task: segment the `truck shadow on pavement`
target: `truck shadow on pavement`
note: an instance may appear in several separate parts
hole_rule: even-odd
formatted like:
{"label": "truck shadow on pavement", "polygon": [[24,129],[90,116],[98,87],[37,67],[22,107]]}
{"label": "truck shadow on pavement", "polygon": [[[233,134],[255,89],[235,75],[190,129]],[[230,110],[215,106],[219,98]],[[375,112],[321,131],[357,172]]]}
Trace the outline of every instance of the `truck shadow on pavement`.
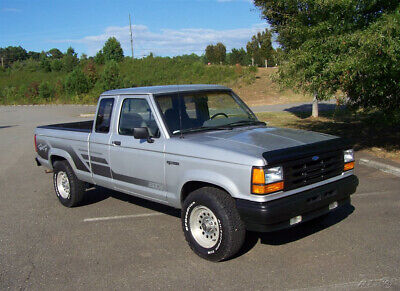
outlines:
{"label": "truck shadow on pavement", "polygon": [[155,211],[180,218],[180,210],[171,207],[137,197],[119,192],[101,187],[97,186],[91,188],[86,191],[85,197],[80,206],[85,206],[100,202],[109,198],[114,198],[126,202]]}
{"label": "truck shadow on pavement", "polygon": [[3,126],[0,126],[0,129],[9,128],[17,126],[18,125],[7,125]]}
{"label": "truck shadow on pavement", "polygon": [[235,257],[239,257],[248,252],[260,241],[261,244],[270,245],[284,245],[301,239],[314,234],[320,231],[328,228],[340,222],[348,217],[356,209],[351,205],[345,205],[335,211],[323,216],[287,229],[267,233],[247,232],[246,236],[246,240],[241,250]]}
{"label": "truck shadow on pavement", "polygon": [[[284,245],[301,239],[314,234],[320,231],[328,228],[340,222],[348,217],[356,209],[351,205],[344,205],[344,206],[319,218],[303,223],[288,229],[267,233],[247,232],[245,241],[241,249],[232,259],[239,257],[245,254],[255,247],[259,240],[261,244],[270,245]],[[180,210],[171,207],[119,192],[100,187],[94,187],[87,190],[85,197],[80,206],[85,206],[100,202],[109,198],[113,198],[154,211],[160,212],[180,219],[181,215]]]}

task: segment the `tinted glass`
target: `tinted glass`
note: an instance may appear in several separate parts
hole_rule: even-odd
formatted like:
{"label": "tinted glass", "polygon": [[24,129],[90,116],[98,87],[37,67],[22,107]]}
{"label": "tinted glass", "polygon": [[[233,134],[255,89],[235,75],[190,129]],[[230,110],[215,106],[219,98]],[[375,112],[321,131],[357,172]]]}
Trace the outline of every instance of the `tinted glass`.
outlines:
{"label": "tinted glass", "polygon": [[257,121],[257,119],[251,111],[244,105],[242,101],[229,92],[202,92],[198,93],[186,93],[156,96],[156,100],[163,115],[166,123],[169,129],[172,134],[177,134],[180,130],[184,130],[225,125],[233,123],[249,121]]}
{"label": "tinted glass", "polygon": [[110,128],[111,118],[114,101],[114,99],[112,98],[105,98],[100,101],[98,112],[97,114],[96,121],[95,131],[99,133],[108,133]]}
{"label": "tinted glass", "polygon": [[147,127],[151,136],[154,137],[159,137],[159,132],[158,127],[154,118],[154,116],[149,106],[148,102],[144,99],[132,98],[128,98],[123,101],[120,118],[119,127],[119,134],[124,135],[133,135],[133,129],[140,127]]}

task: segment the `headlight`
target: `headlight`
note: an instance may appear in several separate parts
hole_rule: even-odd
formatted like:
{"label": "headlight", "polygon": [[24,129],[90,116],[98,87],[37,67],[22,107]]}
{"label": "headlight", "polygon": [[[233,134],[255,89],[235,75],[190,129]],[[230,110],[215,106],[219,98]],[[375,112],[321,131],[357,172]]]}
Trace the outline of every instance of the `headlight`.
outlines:
{"label": "headlight", "polygon": [[354,153],[353,149],[349,149],[344,151],[344,167],[343,171],[346,171],[354,169]]}
{"label": "headlight", "polygon": [[268,184],[280,181],[284,180],[283,179],[283,171],[281,166],[277,167],[276,167],[265,169],[265,183]]}
{"label": "headlight", "polygon": [[345,150],[344,153],[344,162],[346,163],[354,161],[354,153],[353,149],[348,149],[350,150]]}
{"label": "headlight", "polygon": [[251,188],[251,194],[267,194],[283,190],[284,186],[283,177],[283,169],[280,165],[276,167],[267,168],[253,167],[252,171]]}

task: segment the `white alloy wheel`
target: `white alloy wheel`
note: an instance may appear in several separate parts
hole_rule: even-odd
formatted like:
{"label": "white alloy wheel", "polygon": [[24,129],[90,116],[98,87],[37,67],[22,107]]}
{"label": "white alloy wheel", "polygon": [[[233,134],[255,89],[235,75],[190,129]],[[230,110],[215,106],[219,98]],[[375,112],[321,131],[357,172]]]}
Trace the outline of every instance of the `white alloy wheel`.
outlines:
{"label": "white alloy wheel", "polygon": [[70,195],[70,185],[68,177],[66,172],[61,171],[57,173],[57,175],[56,182],[58,191],[61,197],[65,199],[68,199]]}
{"label": "white alloy wheel", "polygon": [[209,249],[215,246],[218,241],[220,234],[220,228],[217,219],[216,215],[208,208],[202,205],[199,205],[194,208],[190,214],[190,231],[192,235],[195,240],[201,247]]}

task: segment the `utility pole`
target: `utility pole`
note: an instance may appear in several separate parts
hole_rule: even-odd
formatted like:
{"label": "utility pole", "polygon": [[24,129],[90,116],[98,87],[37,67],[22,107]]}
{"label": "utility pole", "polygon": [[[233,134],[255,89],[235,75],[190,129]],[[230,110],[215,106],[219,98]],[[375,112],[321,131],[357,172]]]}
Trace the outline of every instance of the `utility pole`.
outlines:
{"label": "utility pole", "polygon": [[312,117],[313,117],[317,118],[319,115],[317,94],[315,91],[313,95],[312,110]]}
{"label": "utility pole", "polygon": [[133,43],[132,28],[131,21],[131,17],[129,13],[129,17],[130,31],[130,36],[131,48],[132,60],[134,57]]}

